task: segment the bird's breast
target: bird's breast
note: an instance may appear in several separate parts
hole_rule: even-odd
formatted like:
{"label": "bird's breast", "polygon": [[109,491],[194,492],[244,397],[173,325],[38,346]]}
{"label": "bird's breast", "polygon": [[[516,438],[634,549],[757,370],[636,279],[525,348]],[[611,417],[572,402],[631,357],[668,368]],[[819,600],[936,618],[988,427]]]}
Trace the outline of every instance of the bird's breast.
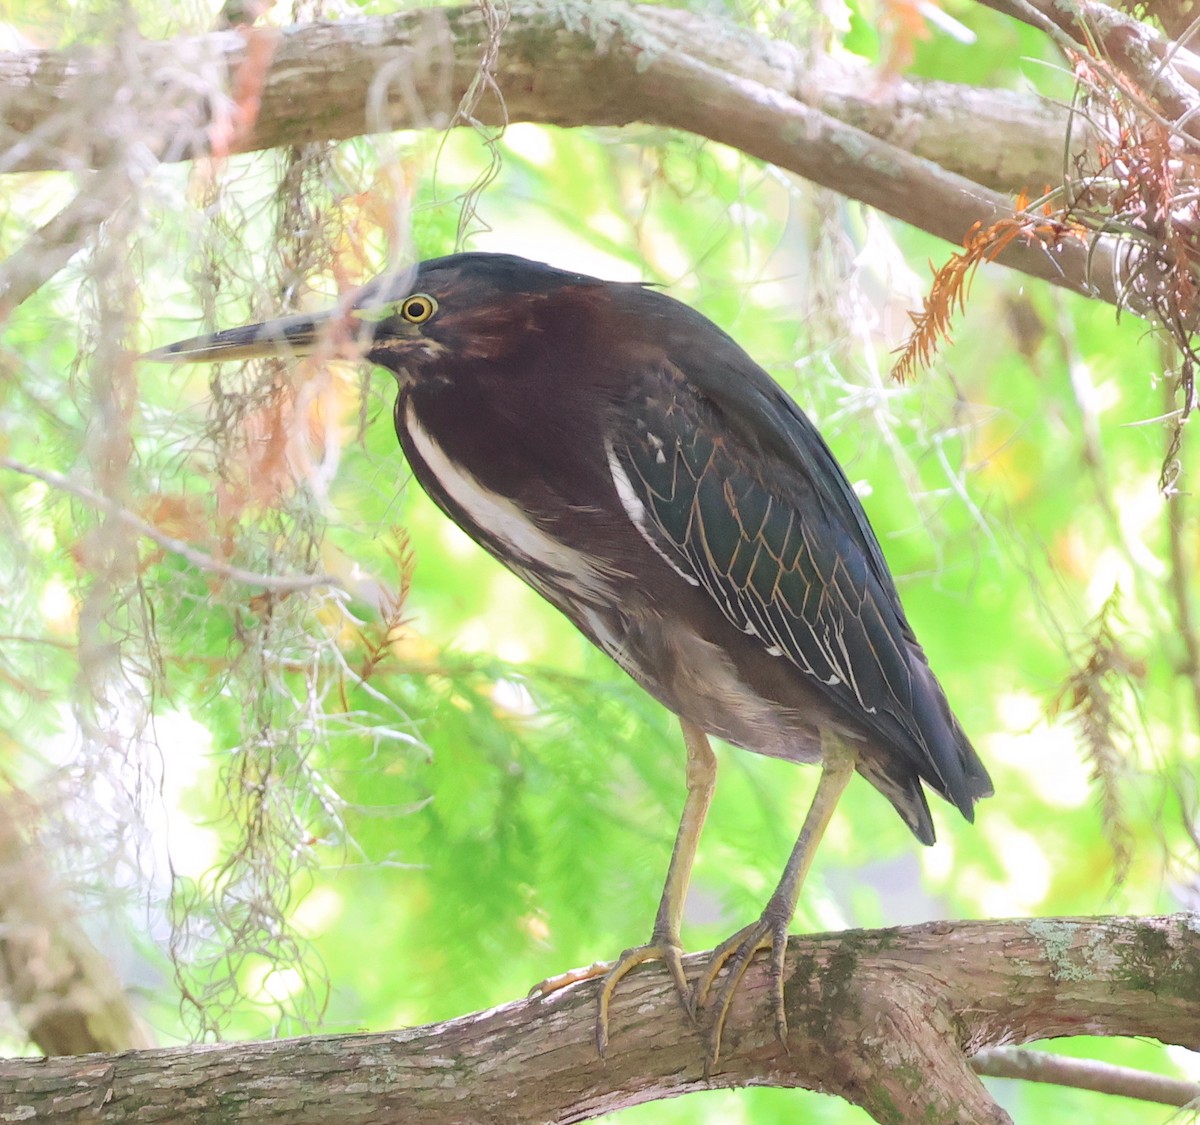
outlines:
{"label": "bird's breast", "polygon": [[489,487],[466,466],[454,458],[426,427],[411,400],[405,403],[398,417],[414,469],[426,490],[468,534],[560,607],[564,596],[577,600],[606,603],[612,600],[616,576],[611,565],[570,545],[547,528],[548,521],[541,520],[516,501]]}

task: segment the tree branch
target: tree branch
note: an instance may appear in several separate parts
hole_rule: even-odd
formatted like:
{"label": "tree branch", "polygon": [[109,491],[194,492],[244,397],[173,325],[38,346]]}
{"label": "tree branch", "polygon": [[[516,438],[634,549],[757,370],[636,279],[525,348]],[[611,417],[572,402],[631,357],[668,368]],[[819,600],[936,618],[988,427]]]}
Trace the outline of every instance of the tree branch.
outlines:
{"label": "tree branch", "polygon": [[[137,51],[29,51],[0,54],[0,86],[7,151],[0,160],[0,172],[101,167],[109,163],[112,139],[88,125],[103,112],[92,81],[123,72],[156,95],[137,104],[143,120],[130,122],[162,161],[209,155],[214,137],[227,138],[235,120],[233,151],[249,151],[383,131],[445,127],[469,86],[488,41],[487,22],[475,6],[285,28],[266,62],[257,46],[266,31],[230,31],[141,45]],[[723,20],[684,11],[578,0],[550,4],[514,2],[495,69],[510,120],[571,126],[669,123],[680,97],[669,95],[649,118],[636,96],[636,73],[653,60],[680,54],[789,97],[999,191],[1036,188],[1061,174],[1067,108],[1033,95],[933,81],[881,81],[867,66],[823,57],[813,62],[788,43],[761,37]],[[246,122],[231,94],[244,70],[255,70],[256,115]],[[479,119],[494,125],[502,119],[496,102],[479,106]]]}
{"label": "tree branch", "polygon": [[[1008,193],[1060,181],[1068,144],[1087,144],[1086,123],[1069,130],[1067,109],[1033,96],[935,83],[897,82],[882,86],[870,71],[825,60],[811,66],[796,48],[713,19],[680,11],[574,1],[554,4],[515,3],[505,29],[494,76],[505,103],[486,97],[477,108],[478,120],[548,123],[564,126],[650,124],[683,129],[741,149],[960,245],[975,222],[989,223],[1013,210]],[[243,151],[399,129],[446,127],[477,72],[480,56],[490,47],[485,17],[474,7],[411,12],[356,22],[291,27],[272,35],[269,53],[255,47],[263,33],[230,31],[113,51],[29,52],[0,55],[0,87],[12,142],[0,170],[103,166],[109,156],[111,129],[93,127],[103,116],[94,88],[101,75],[125,74],[129,124],[161,160],[187,159],[218,149]],[[1039,245],[1013,244],[1002,259],[1006,265],[1116,304],[1121,294],[1113,241],[1101,237],[1091,249],[1069,244],[1051,254]],[[253,87],[252,113],[222,90]]]}
{"label": "tree branch", "polygon": [[1175,126],[1194,141],[1200,140],[1200,57],[1187,48],[1168,39],[1134,17],[1094,0],[1075,0],[1070,4],[1057,4],[1047,0],[980,0],[984,5],[1043,31],[1065,50],[1087,55],[1095,53],[1109,61],[1138,88],[1154,99]]}
{"label": "tree branch", "polygon": [[981,1075],[1040,1082],[1173,1106],[1184,1106],[1200,1099],[1200,1084],[1168,1076],[1100,1062],[1095,1060],[1056,1055],[1043,1051],[1016,1049],[992,1049],[980,1052],[971,1059],[972,1070]]}
{"label": "tree branch", "polygon": [[[843,1096],[883,1122],[1000,1123],[1008,1121],[967,1066],[966,1057],[988,1047],[1065,1035],[1140,1035],[1193,1048],[1200,1040],[1200,924],[1193,915],[1154,918],[1099,918],[930,923],[922,926],[791,938],[786,968],[785,993],[790,1032],[787,1054],[773,1040],[766,965],[756,960],[735,1000],[725,1036],[721,1070],[704,1078],[704,1041],[680,1008],[668,974],[657,964],[636,970],[614,996],[609,1054],[601,1061],[594,1051],[595,981],[534,1001],[520,1001],[437,1025],[378,1035],[316,1036],[293,1040],[148,1051],[83,1059],[11,1060],[0,1065],[0,1120],[108,1123],[188,1120],[200,1125],[246,1121],[314,1125],[336,1118],[408,1125],[512,1125],[519,1121],[581,1121],[616,1108],[702,1089],[756,1085],[799,1086]],[[684,964],[695,972],[705,955],[692,955]]]}
{"label": "tree branch", "polygon": [[0,797],[0,977],[5,995],[30,1040],[47,1053],[64,1055],[152,1046],[153,1038],[131,1007],[111,964],[93,945],[66,904],[65,897],[39,848],[22,826],[33,810],[24,809],[16,792]]}

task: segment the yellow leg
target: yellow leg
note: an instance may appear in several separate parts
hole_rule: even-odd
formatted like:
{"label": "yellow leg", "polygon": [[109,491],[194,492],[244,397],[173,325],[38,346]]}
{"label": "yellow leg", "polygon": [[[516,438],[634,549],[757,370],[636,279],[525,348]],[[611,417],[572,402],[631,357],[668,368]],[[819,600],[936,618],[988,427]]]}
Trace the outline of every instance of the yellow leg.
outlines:
{"label": "yellow leg", "polygon": [[717,996],[710,1032],[706,1070],[714,1068],[719,1059],[724,1026],[733,997],[755,953],[761,949],[771,949],[771,971],[776,1033],[786,1047],[787,1026],[783,990],[783,970],[788,930],[803,882],[811,866],[816,850],[838,801],[854,773],[857,753],[836,736],[826,736],[823,740],[822,774],[800,834],[777,886],[758,921],[737,932],[716,948],[695,986],[693,1008],[697,1011],[706,1004],[711,989],[722,968],[729,964],[728,975]]}
{"label": "yellow leg", "polygon": [[625,950],[607,971],[599,996],[596,1030],[597,1049],[603,1057],[608,1041],[608,1017],[610,1000],[618,984],[631,969],[648,960],[661,959],[666,963],[684,1008],[693,1016],[691,993],[683,971],[680,922],[699,838],[715,786],[717,762],[705,731],[686,720],[681,720],[687,756],[686,774],[687,794],[651,938],[646,944]]}

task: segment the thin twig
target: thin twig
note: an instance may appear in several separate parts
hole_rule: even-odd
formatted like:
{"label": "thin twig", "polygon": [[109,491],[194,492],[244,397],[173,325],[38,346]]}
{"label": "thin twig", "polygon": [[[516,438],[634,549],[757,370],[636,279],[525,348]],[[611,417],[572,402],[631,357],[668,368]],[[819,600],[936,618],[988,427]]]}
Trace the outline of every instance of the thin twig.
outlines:
{"label": "thin twig", "polygon": [[971,1060],[972,1070],[983,1076],[1019,1079],[1046,1083],[1174,1106],[1184,1106],[1200,1098],[1200,1083],[1088,1059],[1075,1058],[1030,1049],[998,1048],[979,1052]]}
{"label": "thin twig", "polygon": [[1139,88],[1155,99],[1172,121],[1176,130],[1200,141],[1200,123],[1195,119],[1200,108],[1197,90],[1200,86],[1200,59],[1193,52],[1165,38],[1144,23],[1095,0],[1082,0],[1064,8],[1044,0],[980,0],[984,5],[1043,31],[1066,51],[1074,51],[1099,59],[1107,59]]}
{"label": "thin twig", "polygon": [[1127,534],[1115,501],[1102,438],[1097,392],[1088,364],[1080,352],[1073,323],[1063,303],[1056,300],[1055,307],[1058,329],[1056,336],[1064,365],[1068,373],[1072,397],[1078,412],[1078,431],[1081,447],[1081,458],[1092,487],[1097,505],[1110,537],[1135,572],[1145,573],[1157,565],[1152,553],[1143,543]]}
{"label": "thin twig", "polygon": [[29,236],[27,240],[0,265],[0,323],[5,322],[15,309],[63,266],[111,213],[117,202],[106,197],[118,176],[88,173],[81,177],[82,185],[75,197],[54,216]]}
{"label": "thin twig", "polygon": [[326,574],[288,576],[263,574],[226,563],[176,537],[168,535],[111,499],[53,470],[36,468],[0,455],[0,467],[40,480],[54,488],[74,496],[117,519],[136,532],[202,570],[231,580],[259,587],[272,593],[287,593],[324,586],[345,590],[344,584],[334,577]]}
{"label": "thin twig", "polygon": [[[1198,630],[1191,586],[1194,570],[1189,558],[1189,546],[1186,533],[1188,521],[1187,493],[1172,486],[1164,508],[1168,538],[1168,588],[1174,605],[1172,627],[1178,631],[1184,650],[1183,660],[1179,670],[1188,685],[1198,724],[1200,724],[1200,634]],[[1168,429],[1166,457],[1167,463],[1180,456],[1177,425]],[[1163,382],[1167,409],[1174,407],[1177,388],[1174,380],[1168,379]],[[1170,464],[1164,464],[1163,477],[1172,472]],[[1180,475],[1176,466],[1175,479]]]}

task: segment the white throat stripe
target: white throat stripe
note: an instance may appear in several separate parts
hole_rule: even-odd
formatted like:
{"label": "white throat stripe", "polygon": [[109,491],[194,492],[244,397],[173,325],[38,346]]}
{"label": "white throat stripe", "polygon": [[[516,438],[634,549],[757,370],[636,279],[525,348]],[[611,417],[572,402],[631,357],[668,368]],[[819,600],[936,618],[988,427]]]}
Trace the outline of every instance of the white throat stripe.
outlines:
{"label": "white throat stripe", "polygon": [[608,587],[590,560],[555,538],[531,521],[519,507],[510,500],[486,488],[470,473],[452,461],[418,420],[413,406],[410,401],[405,407],[405,426],[419,455],[446,492],[474,523],[500,540],[518,557],[550,569],[566,580],[567,589],[574,588],[580,592],[599,594]]}

